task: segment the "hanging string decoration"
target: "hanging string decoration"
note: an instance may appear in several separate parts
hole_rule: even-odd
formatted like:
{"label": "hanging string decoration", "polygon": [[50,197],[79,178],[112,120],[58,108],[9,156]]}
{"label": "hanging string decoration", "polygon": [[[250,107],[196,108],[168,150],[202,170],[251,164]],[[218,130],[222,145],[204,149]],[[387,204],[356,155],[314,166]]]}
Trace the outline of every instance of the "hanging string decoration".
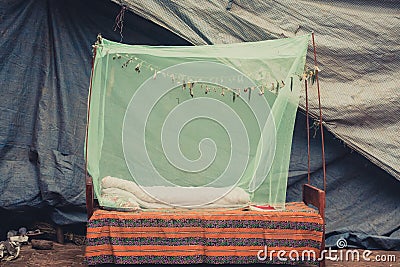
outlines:
{"label": "hanging string decoration", "polygon": [[120,42],[124,41],[123,40],[123,33],[124,19],[124,15],[126,10],[126,6],[122,5],[124,6],[121,6],[121,10],[120,11],[117,15],[115,19],[114,27],[113,30],[116,31],[119,29],[120,38]]}
{"label": "hanging string decoration", "polygon": [[290,80],[290,90],[293,91],[293,77],[291,77]]}
{"label": "hanging string decoration", "polygon": [[252,89],[251,88],[247,88],[248,92],[248,99],[249,103],[251,99],[251,95]]}
{"label": "hanging string decoration", "polygon": [[[163,75],[163,77],[170,77],[172,83],[180,85],[182,90],[189,89],[189,94],[193,99],[194,95],[194,82],[190,82],[193,80],[201,81],[212,84],[218,83],[222,83],[225,79],[231,81],[237,81],[239,82],[244,79],[244,76],[233,76],[211,77],[191,76],[189,77],[180,73],[170,73],[164,70],[161,73],[161,68],[153,65],[137,57],[128,56],[128,55],[115,54],[111,59],[116,60],[125,59],[125,61],[121,66],[121,68],[127,68],[131,63],[135,62],[134,71],[139,75],[143,69],[150,70],[153,74],[151,78],[156,79],[159,74]],[[252,90],[258,89],[258,95],[261,96],[265,94],[265,89],[269,86],[260,85],[256,86],[243,88],[219,88],[221,96],[225,96],[225,90],[232,91],[232,101],[235,102],[240,95],[241,91],[248,94],[248,101],[252,100],[251,99]],[[272,86],[269,92],[277,95],[282,88],[287,84],[282,80],[276,80],[276,82],[271,82]],[[301,75],[298,75],[301,79],[308,79],[312,83],[315,79],[315,71],[308,69]],[[204,90],[204,94],[208,94],[213,91],[217,92],[217,87],[211,87],[207,85],[200,84],[200,88]],[[293,77],[290,77],[290,89],[293,90]]]}
{"label": "hanging string decoration", "polygon": [[189,93],[192,98],[194,97],[193,91],[194,83],[193,82],[188,84],[189,86]]}
{"label": "hanging string decoration", "polygon": [[300,80],[300,81],[305,80],[306,80],[313,85],[315,83],[316,79],[316,73],[321,71],[320,70],[318,67],[319,66],[314,66],[314,69],[306,68],[306,69],[303,74],[299,75],[298,76]]}

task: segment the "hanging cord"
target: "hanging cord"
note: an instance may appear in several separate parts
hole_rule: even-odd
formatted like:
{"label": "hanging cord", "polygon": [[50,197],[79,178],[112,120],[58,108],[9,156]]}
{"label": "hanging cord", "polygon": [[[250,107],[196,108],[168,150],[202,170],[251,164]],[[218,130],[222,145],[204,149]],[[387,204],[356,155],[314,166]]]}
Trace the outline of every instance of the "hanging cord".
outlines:
{"label": "hanging cord", "polygon": [[120,37],[120,42],[122,42],[123,38],[123,33],[124,19],[124,15],[126,10],[126,6],[122,5],[121,8],[121,9],[117,16],[116,16],[113,30],[116,31],[119,29]]}
{"label": "hanging cord", "polygon": [[319,72],[318,65],[317,66],[316,47],[314,33],[313,31],[312,34],[312,39],[314,54],[315,75],[316,82],[317,86],[318,95],[319,113],[319,120],[321,135],[322,155],[323,175],[323,181],[324,191],[326,191],[326,168],[324,142],[324,134],[322,122],[322,110],[321,105],[320,88],[318,76]]}
{"label": "hanging cord", "polygon": [[308,96],[308,82],[306,78],[305,81],[305,86],[306,104],[306,119],[307,137],[307,144],[308,162],[308,184],[310,184],[310,174],[311,170],[310,165],[310,130],[309,119],[309,115]]}

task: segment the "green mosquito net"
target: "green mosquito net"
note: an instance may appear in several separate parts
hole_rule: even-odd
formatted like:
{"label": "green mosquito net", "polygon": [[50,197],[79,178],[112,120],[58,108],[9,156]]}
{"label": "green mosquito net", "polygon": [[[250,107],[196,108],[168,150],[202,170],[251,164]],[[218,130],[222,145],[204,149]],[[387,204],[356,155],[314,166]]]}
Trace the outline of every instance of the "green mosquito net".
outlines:
{"label": "green mosquito net", "polygon": [[279,209],[284,208],[293,131],[301,84],[300,78],[304,70],[306,54],[310,35],[300,37],[249,43],[196,46],[149,46],[127,45],[100,39],[94,47],[95,55],[89,104],[89,119],[86,155],[88,172],[93,178],[96,197],[102,207],[123,209],[188,208],[242,207],[248,205],[269,205]]}

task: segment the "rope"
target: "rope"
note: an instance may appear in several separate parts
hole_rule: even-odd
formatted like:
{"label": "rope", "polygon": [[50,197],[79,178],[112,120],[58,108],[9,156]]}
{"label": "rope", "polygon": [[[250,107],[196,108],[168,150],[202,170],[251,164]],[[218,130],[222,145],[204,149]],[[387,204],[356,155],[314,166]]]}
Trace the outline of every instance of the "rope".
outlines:
{"label": "rope", "polygon": [[316,48],[315,41],[314,32],[312,32],[312,39],[314,54],[315,75],[315,79],[317,84],[318,95],[319,113],[319,120],[321,135],[322,155],[323,175],[323,183],[324,191],[326,191],[326,168],[324,142],[324,133],[322,125],[322,110],[321,105],[320,88],[318,76],[319,72],[316,54]]}
{"label": "rope", "polygon": [[120,37],[120,42],[122,42],[123,38],[123,33],[124,19],[124,15],[126,10],[126,6],[121,6],[121,10],[120,11],[117,15],[115,19],[114,27],[113,30],[116,31],[119,29]]}
{"label": "rope", "polygon": [[307,137],[307,141],[308,165],[308,184],[310,184],[310,174],[311,170],[310,165],[310,130],[309,119],[309,115],[308,96],[308,83],[306,78],[305,81],[305,85],[306,103],[306,119]]}

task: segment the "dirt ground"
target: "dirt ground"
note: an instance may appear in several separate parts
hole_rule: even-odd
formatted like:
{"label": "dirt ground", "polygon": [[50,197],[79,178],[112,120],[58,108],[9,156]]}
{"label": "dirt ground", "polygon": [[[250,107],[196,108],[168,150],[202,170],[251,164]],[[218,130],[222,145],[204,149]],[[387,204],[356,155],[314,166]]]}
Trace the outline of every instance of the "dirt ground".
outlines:
{"label": "dirt ground", "polygon": [[31,267],[54,266],[62,267],[67,266],[87,266],[84,261],[84,246],[78,246],[72,243],[62,245],[54,242],[52,250],[38,250],[31,248],[31,245],[23,245],[18,258],[14,260],[7,262],[4,261],[0,262],[1,267],[12,267],[33,266]]}
{"label": "dirt ground", "polygon": [[[12,261],[6,262],[4,261],[0,262],[0,267],[21,267],[30,266],[34,267],[49,266],[57,266],[61,267],[68,266],[87,266],[84,261],[84,246],[78,246],[72,243],[67,243],[63,245],[54,242],[53,246],[53,250],[40,250],[32,249],[30,245],[24,245],[21,249],[19,257]],[[343,260],[336,261],[328,260],[326,262],[326,267],[337,267],[341,266],[348,267],[383,267],[387,266],[392,267],[400,267],[400,251],[372,251],[372,253],[369,257],[371,261],[362,260],[362,257],[363,250],[357,250],[361,259],[359,262],[353,261],[346,261],[346,250],[342,250],[343,254],[337,253],[337,258],[342,258]],[[392,254],[395,258],[394,262],[392,257],[392,262],[378,262],[374,260],[378,254],[381,259],[388,260]],[[351,254],[347,252],[349,260],[351,258]],[[218,265],[218,267],[224,266],[226,265]],[[261,267],[266,265],[257,265]],[[109,266],[116,266],[114,265],[106,265]]]}

